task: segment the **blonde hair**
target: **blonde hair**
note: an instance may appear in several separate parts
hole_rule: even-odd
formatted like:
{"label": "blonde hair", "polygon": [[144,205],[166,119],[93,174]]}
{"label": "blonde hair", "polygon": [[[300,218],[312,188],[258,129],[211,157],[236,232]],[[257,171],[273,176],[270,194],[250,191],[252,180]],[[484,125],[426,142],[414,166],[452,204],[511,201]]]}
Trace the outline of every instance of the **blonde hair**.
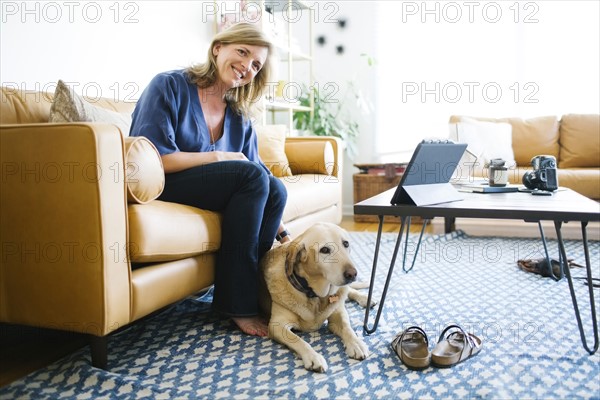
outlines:
{"label": "blonde hair", "polygon": [[247,23],[238,23],[215,35],[209,47],[207,60],[205,63],[195,64],[186,69],[187,74],[191,82],[202,88],[210,87],[217,81],[217,69],[216,58],[213,53],[214,46],[218,44],[240,44],[262,46],[268,49],[267,57],[261,69],[251,82],[243,86],[235,87],[229,90],[226,94],[226,100],[234,111],[246,117],[250,117],[252,108],[260,98],[269,81],[272,71],[271,57],[273,50],[273,46],[265,34],[255,25]]}

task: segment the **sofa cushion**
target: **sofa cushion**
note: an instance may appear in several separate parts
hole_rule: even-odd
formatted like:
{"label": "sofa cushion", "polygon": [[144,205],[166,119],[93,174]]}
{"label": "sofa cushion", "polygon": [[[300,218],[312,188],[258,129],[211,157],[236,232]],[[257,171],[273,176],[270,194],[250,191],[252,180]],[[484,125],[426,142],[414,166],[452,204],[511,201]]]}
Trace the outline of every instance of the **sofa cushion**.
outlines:
{"label": "sofa cushion", "polygon": [[290,143],[286,143],[286,152],[293,174],[312,174],[337,175],[335,155],[333,147],[329,141],[319,140],[305,142],[297,141]]}
{"label": "sofa cushion", "polygon": [[341,207],[338,203],[341,199],[340,193],[341,189],[341,183],[337,178],[333,176],[313,174],[304,174],[302,175],[295,175],[291,177],[281,178],[287,190],[288,194],[287,202],[283,216],[283,221],[288,222],[300,217],[337,205]]}
{"label": "sofa cushion", "polygon": [[161,158],[155,146],[146,137],[125,137],[125,164],[128,202],[135,203],[144,204],[156,199],[163,192],[165,181],[165,177]]}
{"label": "sofa cushion", "polygon": [[[50,110],[55,94],[31,90],[26,90],[13,86],[6,85],[1,88],[0,109],[0,124],[13,124],[44,123],[49,121]],[[119,113],[127,114],[131,114],[135,107],[135,103],[107,98],[86,99],[96,106]]]}
{"label": "sofa cushion", "polygon": [[202,255],[169,262],[150,265],[135,269],[131,275],[132,302],[131,307],[131,320],[136,320],[170,304],[174,303],[203,289],[208,287],[214,283],[214,266],[216,256],[203,254]]}
{"label": "sofa cushion", "polygon": [[285,151],[286,125],[262,125],[256,127],[258,142],[258,149],[260,158],[276,177],[280,177],[291,176],[292,174]]}
{"label": "sofa cushion", "polygon": [[34,91],[21,90],[14,87],[2,87],[1,91],[0,108],[0,124],[14,124],[43,123],[48,122],[48,118],[52,100],[51,94]]}
{"label": "sofa cushion", "polygon": [[[518,165],[529,165],[532,157],[544,154],[553,156],[559,159],[559,123],[557,117],[553,116],[545,116],[528,119],[518,118],[487,118],[475,117],[473,118],[481,121],[500,122],[506,122],[512,125],[512,143],[515,159]],[[449,119],[451,123],[459,122],[461,117],[453,116]]]}
{"label": "sofa cushion", "polygon": [[560,132],[560,143],[561,147],[560,151],[559,168],[600,167],[600,114],[568,114],[561,117]]}
{"label": "sofa cushion", "polygon": [[554,116],[545,116],[541,117],[527,119],[517,118],[506,118],[505,121],[511,124],[513,129],[513,148],[515,155],[515,159],[518,165],[530,165],[531,159],[537,155],[552,155],[558,159],[559,154],[558,131],[558,119]]}
{"label": "sofa cushion", "polygon": [[93,105],[77,94],[61,80],[59,80],[54,94],[53,101],[50,110],[49,118],[48,122],[95,122],[108,123],[116,125],[124,136],[128,136],[131,123],[131,115],[128,113],[121,113],[117,112]]}
{"label": "sofa cushion", "polygon": [[570,169],[558,168],[558,182],[560,187],[567,187],[589,198],[596,200],[600,200],[600,169],[596,168],[584,168]]}
{"label": "sofa cushion", "polygon": [[156,262],[176,260],[205,253],[214,252],[220,247],[221,237],[221,218],[220,214],[184,205],[156,200],[146,204],[128,204],[129,240],[128,247],[131,262]]}

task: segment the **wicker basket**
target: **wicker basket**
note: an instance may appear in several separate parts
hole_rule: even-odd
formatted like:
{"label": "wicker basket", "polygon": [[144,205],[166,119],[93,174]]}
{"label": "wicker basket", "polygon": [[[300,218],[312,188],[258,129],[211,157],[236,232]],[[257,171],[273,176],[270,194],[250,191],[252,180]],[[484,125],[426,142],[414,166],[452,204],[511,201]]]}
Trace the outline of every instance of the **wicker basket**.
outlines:
{"label": "wicker basket", "polygon": [[[383,175],[374,175],[357,173],[353,175],[354,204],[381,193],[398,185],[402,175],[393,176],[391,179]],[[378,222],[378,217],[373,215],[354,215],[354,222]],[[399,217],[391,217],[385,217],[385,221],[394,222],[399,222]]]}

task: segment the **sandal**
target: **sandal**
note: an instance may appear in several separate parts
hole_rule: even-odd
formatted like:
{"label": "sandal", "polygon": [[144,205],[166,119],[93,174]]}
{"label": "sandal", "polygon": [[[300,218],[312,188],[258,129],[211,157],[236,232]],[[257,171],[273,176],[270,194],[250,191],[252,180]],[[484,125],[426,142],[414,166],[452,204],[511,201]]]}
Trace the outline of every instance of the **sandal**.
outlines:
{"label": "sandal", "polygon": [[428,368],[431,362],[431,358],[428,346],[428,339],[424,330],[417,326],[411,326],[396,336],[396,337],[392,342],[391,347],[405,365],[412,370],[422,370]]}
{"label": "sandal", "polygon": [[[550,263],[552,267],[552,272],[550,272],[550,268],[548,266],[548,262],[546,258],[542,258],[538,259],[534,259],[518,260],[517,263],[520,268],[524,271],[540,275],[544,277],[552,277],[550,276],[558,277],[563,276],[560,274],[561,270],[561,264],[558,260],[554,259],[550,259]],[[569,268],[578,267],[583,268],[583,266],[576,263],[572,259],[568,259],[567,266],[568,264]]]}
{"label": "sandal", "polygon": [[[437,367],[444,368],[452,367],[478,354],[482,347],[482,340],[472,334],[465,332],[462,328],[457,325],[449,325],[443,331],[440,336],[437,344],[431,353],[431,364]],[[455,330],[446,335],[451,329]]]}

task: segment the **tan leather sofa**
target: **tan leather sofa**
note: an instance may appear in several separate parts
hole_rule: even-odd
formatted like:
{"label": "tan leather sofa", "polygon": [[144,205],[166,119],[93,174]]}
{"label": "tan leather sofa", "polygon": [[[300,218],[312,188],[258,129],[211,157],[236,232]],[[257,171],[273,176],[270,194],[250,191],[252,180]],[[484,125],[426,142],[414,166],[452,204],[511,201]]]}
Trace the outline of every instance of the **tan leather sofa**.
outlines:
{"label": "tan leather sofa", "polygon": [[[555,157],[558,163],[558,180],[559,186],[569,188],[595,200],[600,200],[600,114],[567,114],[559,118],[555,116],[546,116],[527,119],[517,118],[491,118],[469,117],[475,120],[510,124],[512,128],[512,146],[516,167],[509,169],[509,179],[511,183],[521,184],[524,173],[532,168],[530,162],[532,157],[539,155],[551,155]],[[455,124],[461,121],[462,116],[450,116],[450,124]],[[476,176],[487,177],[487,171],[481,168],[475,172]]]}
{"label": "tan leather sofa", "polygon": [[[211,286],[216,251],[220,244],[220,216],[216,213],[187,206],[155,200],[138,202],[132,200],[127,160],[131,138],[126,138],[115,125],[94,122],[48,123],[53,94],[2,88],[0,126],[2,176],[0,189],[1,207],[0,322],[79,332],[90,335],[93,365],[105,368],[107,364],[107,336],[137,320]],[[340,144],[335,138],[321,137],[287,138],[284,149],[294,175],[282,178],[288,190],[289,199],[283,219],[291,233],[299,233],[317,221],[340,222],[342,214],[342,153]],[[94,104],[118,112],[132,112],[134,104],[101,99]],[[144,150],[152,160],[154,150],[141,146],[135,178],[144,176]]]}

